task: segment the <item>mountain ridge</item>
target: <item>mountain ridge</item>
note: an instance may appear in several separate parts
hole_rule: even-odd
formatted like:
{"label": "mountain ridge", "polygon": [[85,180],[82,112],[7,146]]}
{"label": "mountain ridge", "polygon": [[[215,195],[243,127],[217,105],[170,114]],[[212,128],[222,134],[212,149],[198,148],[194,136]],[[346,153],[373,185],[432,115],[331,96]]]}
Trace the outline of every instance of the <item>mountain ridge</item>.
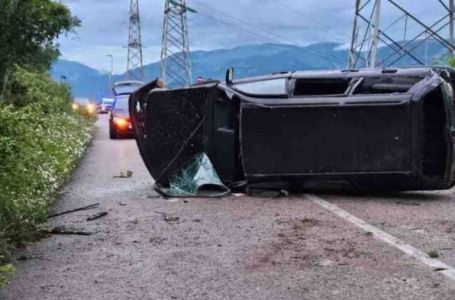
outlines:
{"label": "mountain ridge", "polygon": [[[191,53],[193,78],[200,76],[206,79],[223,79],[227,69],[231,67],[235,68],[236,78],[249,77],[283,71],[312,70],[337,69],[343,69],[347,67],[348,50],[340,43],[327,42],[303,46],[280,44],[255,44],[240,46],[230,49],[198,50]],[[64,60],[59,60],[54,65],[51,72],[52,77],[56,80],[63,80],[71,86],[75,97],[84,97],[99,100],[109,93],[108,85],[109,76],[81,63]],[[430,60],[431,62],[444,55],[444,49],[432,40],[423,47],[418,47],[413,51],[413,55],[422,60]],[[155,62],[144,66],[144,72],[146,80],[151,80],[159,76],[160,62]],[[389,48],[381,47],[378,52],[380,59],[391,55],[393,51]],[[411,65],[416,62],[406,56],[396,66]],[[126,73],[114,75],[112,81],[126,80]]]}

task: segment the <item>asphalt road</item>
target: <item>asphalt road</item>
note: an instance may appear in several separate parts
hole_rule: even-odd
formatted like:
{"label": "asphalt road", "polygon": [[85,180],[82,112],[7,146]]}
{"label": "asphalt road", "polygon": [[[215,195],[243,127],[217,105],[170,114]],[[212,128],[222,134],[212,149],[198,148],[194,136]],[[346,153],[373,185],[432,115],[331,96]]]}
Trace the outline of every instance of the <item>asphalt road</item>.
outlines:
{"label": "asphalt road", "polygon": [[[30,245],[17,254],[18,275],[11,284],[0,292],[1,299],[455,299],[455,278],[450,275],[455,264],[455,199],[453,191],[378,195],[329,194],[293,196],[277,199],[254,198],[241,195],[223,199],[161,199],[152,190],[153,181],[145,169],[133,140],[109,140],[106,117],[101,117],[97,124],[96,135],[92,146],[60,198],[52,210],[56,212],[100,202],[100,208],[75,213],[51,219],[49,226],[65,226],[93,233],[89,236],[65,235],[53,235],[34,245]],[[109,215],[91,222],[86,218],[100,211],[107,211]],[[133,172],[132,178],[112,178],[129,170]],[[430,265],[435,262],[446,263],[447,268],[435,268]],[[421,257],[417,254],[431,253],[434,258]],[[319,200],[335,206],[325,207]]]}

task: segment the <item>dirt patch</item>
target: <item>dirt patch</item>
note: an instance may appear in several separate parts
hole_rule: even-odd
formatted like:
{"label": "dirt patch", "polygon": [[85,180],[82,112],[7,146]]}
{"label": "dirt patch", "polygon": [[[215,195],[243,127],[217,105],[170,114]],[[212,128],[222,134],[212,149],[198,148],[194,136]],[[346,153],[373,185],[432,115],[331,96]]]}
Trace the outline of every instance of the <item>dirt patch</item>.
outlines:
{"label": "dirt patch", "polygon": [[352,238],[346,232],[346,228],[338,227],[336,223],[328,221],[322,221],[314,219],[304,218],[303,219],[279,220],[276,222],[284,228],[274,237],[250,252],[246,260],[246,266],[249,271],[277,271],[282,269],[299,270],[316,267],[337,266],[350,265],[357,264],[363,266],[374,263],[375,259],[372,254],[364,244],[370,242],[372,237],[365,234],[360,234],[356,231],[352,233]]}

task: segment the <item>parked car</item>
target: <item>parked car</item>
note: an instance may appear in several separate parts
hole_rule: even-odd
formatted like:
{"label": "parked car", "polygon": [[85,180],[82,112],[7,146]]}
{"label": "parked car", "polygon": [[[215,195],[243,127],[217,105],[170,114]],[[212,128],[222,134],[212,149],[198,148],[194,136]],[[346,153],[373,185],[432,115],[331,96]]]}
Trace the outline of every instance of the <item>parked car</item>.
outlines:
{"label": "parked car", "polygon": [[72,109],[75,111],[85,111],[90,114],[93,115],[97,114],[96,113],[96,105],[88,99],[86,98],[75,98],[72,104]]}
{"label": "parked car", "polygon": [[109,135],[111,139],[115,139],[122,136],[125,137],[134,137],[134,132],[129,113],[129,97],[132,93],[143,85],[143,83],[138,81],[125,81],[123,82],[119,82],[114,85],[113,90],[115,95],[113,103],[109,113]]}
{"label": "parked car", "polygon": [[299,191],[319,185],[341,184],[362,189],[376,189],[389,191],[450,189],[455,183],[455,124],[454,91],[446,72],[429,68],[389,69],[295,72],[281,73],[232,81],[232,72],[228,72],[227,81],[171,90],[155,90],[156,81],[146,85],[131,96],[130,109],[139,149],[150,172],[155,179],[159,190],[172,186],[172,180],[188,166],[188,162],[202,153],[208,157],[222,182],[230,188],[243,181],[248,187],[274,187]]}

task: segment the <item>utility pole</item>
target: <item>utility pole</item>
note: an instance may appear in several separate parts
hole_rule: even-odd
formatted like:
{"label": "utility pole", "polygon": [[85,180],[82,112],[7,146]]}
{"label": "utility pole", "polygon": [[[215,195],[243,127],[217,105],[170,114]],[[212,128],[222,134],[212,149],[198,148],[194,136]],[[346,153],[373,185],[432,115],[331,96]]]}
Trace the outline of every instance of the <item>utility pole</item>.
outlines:
{"label": "utility pole", "polygon": [[164,15],[162,43],[161,60],[161,70],[160,75],[167,85],[173,87],[185,87],[192,84],[192,73],[189,42],[187,18],[187,12],[194,13],[198,11],[186,6],[185,0],[165,0]]}
{"label": "utility pole", "polygon": [[107,90],[109,94],[110,89],[111,91],[112,85],[113,70],[114,66],[114,59],[112,54],[107,54],[106,56],[110,58],[110,67],[108,81],[108,85]]}
{"label": "utility pole", "polygon": [[371,52],[369,59],[369,68],[375,68],[376,66],[377,53],[379,41],[379,30],[381,14],[381,0],[376,0],[375,9],[375,17],[373,27]]}
{"label": "utility pole", "polygon": [[[426,16],[411,13],[409,8],[395,0],[355,0],[355,11],[353,35],[348,60],[350,70],[365,67],[375,67],[380,64],[385,67],[409,65],[425,65],[425,61],[416,55],[418,49],[426,48],[429,40],[436,42],[449,53],[455,54],[454,24],[455,20],[455,0],[420,0],[418,4],[424,4],[425,1],[435,7],[439,6],[443,11],[433,23],[427,24],[424,20]],[[388,7],[388,13],[398,13],[399,17],[390,24],[381,25],[381,12],[385,3]],[[378,57],[379,43],[392,51],[384,51],[384,57]],[[401,21],[403,25],[397,28]],[[413,5],[411,1],[407,6]]]}
{"label": "utility pole", "polygon": [[351,45],[349,53],[348,64],[348,68],[354,68],[356,64],[356,57],[357,53],[356,53],[358,37],[358,29],[359,31],[358,22],[358,16],[360,12],[360,6],[361,0],[354,0],[356,1],[355,8],[355,14],[353,26],[352,36]]}
{"label": "utility pole", "polygon": [[143,56],[141,36],[141,26],[140,17],[139,0],[130,0],[129,25],[128,49],[127,60],[127,75],[129,80],[137,80],[144,81],[143,60]]}

